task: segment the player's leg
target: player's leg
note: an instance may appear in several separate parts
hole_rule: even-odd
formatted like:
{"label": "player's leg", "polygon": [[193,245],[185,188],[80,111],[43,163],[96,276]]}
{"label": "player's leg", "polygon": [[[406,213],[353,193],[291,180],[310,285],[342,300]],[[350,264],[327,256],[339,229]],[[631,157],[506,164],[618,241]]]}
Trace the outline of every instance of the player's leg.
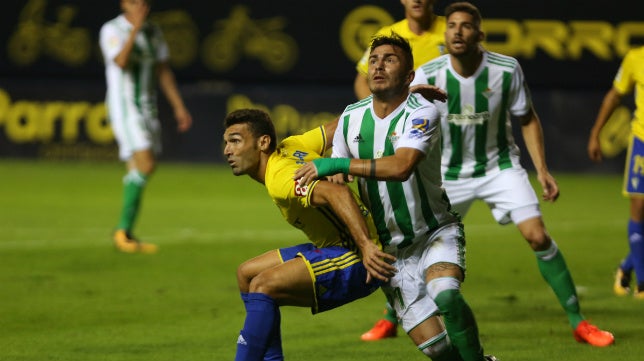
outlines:
{"label": "player's leg", "polygon": [[[312,306],[314,297],[312,280],[304,260],[298,257],[262,271],[251,280],[248,294],[242,295],[246,308],[246,317],[237,344],[237,351],[235,361],[255,361],[264,360],[272,342],[279,337],[280,321],[281,317],[279,309],[279,305]],[[276,361],[284,358],[280,355],[274,355]]]}
{"label": "player's leg", "polygon": [[126,252],[133,249],[135,252],[152,253],[156,251],[155,245],[138,242],[132,235],[133,228],[140,211],[143,194],[149,178],[154,170],[155,164],[155,159],[151,149],[146,149],[133,152],[131,157],[127,163],[128,172],[123,179],[123,203],[119,222],[116,228],[115,237],[116,244],[119,249]]}
{"label": "player's leg", "polygon": [[463,361],[457,349],[452,345],[442,320],[439,315],[433,315],[411,330],[408,335],[417,346],[419,350],[434,361]]}
{"label": "player's leg", "polygon": [[[461,218],[465,217],[475,199],[475,191],[478,186],[477,182],[468,180],[454,180],[452,181],[444,181],[443,185],[450,200],[451,210],[459,214]],[[390,337],[394,337],[397,335],[398,317],[394,308],[387,302],[384,311],[384,317],[377,321],[375,325],[361,336],[362,341],[375,341]]]}
{"label": "player's leg", "polygon": [[619,296],[624,296],[630,294],[631,290],[631,282],[632,274],[634,267],[632,255],[629,253],[620,263],[617,269],[615,274],[615,278],[613,288],[615,294]]}
{"label": "player's leg", "polygon": [[449,339],[464,361],[484,361],[483,349],[479,339],[478,327],[473,312],[460,291],[460,285],[464,278],[465,260],[465,239],[462,224],[451,224],[440,229],[433,234],[430,240],[430,251],[423,254],[422,261],[427,293],[436,304],[442,316]]}
{"label": "player's leg", "polygon": [[112,123],[115,136],[119,145],[119,158],[127,161],[127,172],[123,180],[123,204],[119,221],[114,237],[115,244],[119,250],[126,252],[133,252],[152,253],[158,249],[155,245],[139,243],[132,234],[133,228],[140,211],[141,202],[146,185],[156,166],[155,154],[161,153],[161,143],[160,124],[158,119],[142,117],[130,103],[130,108],[128,112],[116,112],[112,116]]}
{"label": "player's leg", "polygon": [[636,298],[644,300],[644,195],[631,195],[630,202],[631,203],[630,208],[631,218],[629,222],[628,230],[630,255],[637,280],[637,290],[633,293]]}
{"label": "player's leg", "polygon": [[386,303],[385,308],[383,312],[384,317],[377,321],[373,327],[369,330],[361,335],[361,340],[366,341],[375,341],[383,339],[397,336],[398,318],[396,312],[392,306],[387,302]]}
{"label": "player's leg", "polygon": [[571,326],[574,328],[585,318],[581,315],[575,285],[562,253],[558,248],[556,243],[550,238],[546,231],[541,217],[538,216],[521,221],[517,225],[518,229],[529,244],[535,253],[538,266],[542,276],[551,287],[568,317]]}
{"label": "player's leg", "polygon": [[[255,300],[249,302],[249,295],[250,283],[257,275],[266,270],[277,266],[296,257],[298,253],[316,249],[312,244],[308,243],[290,247],[282,248],[278,250],[272,250],[244,262],[238,267],[237,274],[238,284],[242,300],[248,315],[248,309],[249,303],[254,303],[251,307],[251,313],[256,312]],[[279,308],[272,309],[270,317],[274,319],[271,332],[269,334],[262,360],[267,361],[276,361],[283,360],[283,355],[281,339],[281,316]],[[238,351],[240,359],[251,359],[252,355],[247,354],[251,351],[243,348],[248,345],[241,331],[238,341]],[[257,348],[250,354],[261,354],[263,349]],[[247,327],[252,328],[253,324]]]}
{"label": "player's leg", "polygon": [[[614,342],[614,338],[611,333],[601,330],[586,321],[581,313],[575,285],[562,253],[547,233],[541,217],[540,216],[518,221],[517,226],[534,251],[536,256],[538,267],[542,276],[551,287],[565,312],[573,329],[573,335],[577,341],[589,343],[594,346],[608,346]],[[519,212],[513,212],[513,219],[518,219]],[[526,213],[530,211],[523,209]]]}
{"label": "player's leg", "polygon": [[452,267],[454,265],[442,264],[437,264],[428,270],[427,279],[427,287],[428,295],[433,298],[440,311],[444,321],[446,330],[451,342],[457,350],[462,360],[467,361],[479,361],[484,360],[483,350],[479,338],[478,327],[473,312],[460,291],[460,287],[459,272]]}
{"label": "player's leg", "polygon": [[639,299],[644,299],[644,197],[644,175],[641,169],[641,160],[644,155],[644,142],[640,137],[633,135],[629,146],[624,177],[624,193],[629,195],[630,199],[630,216],[628,228],[628,236],[630,252],[630,257],[636,274],[638,285],[638,290],[634,292],[634,296]]}
{"label": "player's leg", "polygon": [[237,270],[237,275],[238,285],[241,293],[248,293],[249,291],[250,283],[253,278],[265,270],[276,266],[282,263],[282,260],[280,256],[279,250],[271,250],[261,255],[257,256],[242,263]]}

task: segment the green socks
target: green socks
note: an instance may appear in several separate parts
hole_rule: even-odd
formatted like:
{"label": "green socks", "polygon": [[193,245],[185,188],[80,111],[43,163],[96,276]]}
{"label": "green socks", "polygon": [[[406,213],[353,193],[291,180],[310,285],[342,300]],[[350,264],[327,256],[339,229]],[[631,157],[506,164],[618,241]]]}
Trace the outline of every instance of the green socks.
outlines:
{"label": "green socks", "polygon": [[384,315],[384,319],[385,319],[397,325],[398,325],[398,320],[396,312],[391,306],[387,301]]}
{"label": "green socks", "polygon": [[132,170],[127,173],[123,179],[124,188],[123,189],[123,207],[117,229],[122,229],[128,232],[132,229],[139,211],[143,191],[148,177],[144,174],[136,170]]}
{"label": "green socks", "polygon": [[462,359],[466,361],[477,361],[484,360],[483,349],[481,346],[477,327],[473,312],[458,289],[444,289],[435,297],[435,301],[443,317],[446,329],[452,344],[458,351]]}
{"label": "green socks", "polygon": [[565,261],[555,242],[553,240],[549,250],[535,252],[539,269],[543,277],[553,290],[560,303],[567,315],[570,323],[573,329],[584,319],[580,312],[580,308],[574,283]]}

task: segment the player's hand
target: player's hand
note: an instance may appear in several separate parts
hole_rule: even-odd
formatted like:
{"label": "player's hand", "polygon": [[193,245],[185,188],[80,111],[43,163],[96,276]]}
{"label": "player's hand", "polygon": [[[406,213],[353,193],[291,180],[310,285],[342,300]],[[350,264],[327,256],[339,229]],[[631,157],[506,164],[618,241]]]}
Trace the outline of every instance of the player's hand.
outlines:
{"label": "player's hand", "polygon": [[345,184],[353,181],[353,176],[349,175],[339,174],[335,174],[337,175],[328,176],[327,175],[326,180],[332,183],[339,184]]}
{"label": "player's hand", "polygon": [[130,4],[128,9],[131,21],[134,28],[138,30],[142,27],[146,20],[150,11],[150,7],[147,1],[141,1]]}
{"label": "player's hand", "polygon": [[394,256],[381,251],[375,243],[369,242],[367,246],[361,248],[363,263],[368,273],[366,281],[367,283],[371,283],[374,278],[384,282],[388,282],[390,278],[394,276],[397,271],[395,267],[390,264],[396,260]]}
{"label": "player's hand", "polygon": [[541,185],[543,190],[543,194],[542,199],[545,201],[553,202],[557,200],[559,196],[559,190],[557,182],[554,178],[548,171],[542,174],[538,174],[538,180]]}
{"label": "player's hand", "polygon": [[588,150],[588,155],[590,159],[594,162],[601,162],[602,160],[602,155],[600,143],[599,138],[598,136],[591,135],[589,139],[587,150]]}
{"label": "player's hand", "polygon": [[175,109],[175,118],[177,122],[177,130],[182,133],[185,132],[191,128],[192,122],[192,117],[190,113],[188,112],[186,108],[182,107]]}
{"label": "player's hand", "polygon": [[447,93],[443,90],[433,85],[425,84],[415,85],[410,87],[410,91],[414,93],[418,93],[428,100],[430,101],[437,100],[444,103],[447,99]]}
{"label": "player's hand", "polygon": [[318,178],[318,174],[317,169],[312,162],[306,162],[303,166],[296,170],[295,174],[293,179],[298,180],[301,185],[304,186],[309,185],[313,181]]}

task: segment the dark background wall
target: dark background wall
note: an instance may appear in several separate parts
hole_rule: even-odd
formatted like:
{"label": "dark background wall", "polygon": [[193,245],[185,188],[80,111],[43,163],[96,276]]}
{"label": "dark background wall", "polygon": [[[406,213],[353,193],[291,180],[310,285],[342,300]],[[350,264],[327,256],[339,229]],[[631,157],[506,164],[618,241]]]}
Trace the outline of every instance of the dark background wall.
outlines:
{"label": "dark background wall", "polygon": [[[276,121],[280,137],[297,132],[331,119],[354,99],[352,89],[355,62],[369,42],[370,36],[381,26],[404,17],[399,1],[342,1],[308,2],[283,0],[263,1],[237,1],[155,0],[151,17],[162,26],[171,49],[172,61],[182,93],[195,119],[195,126],[188,134],[176,135],[167,104],[162,103],[162,120],[167,126],[164,133],[164,158],[169,160],[221,162],[221,120],[228,111],[245,106],[257,106],[268,110]],[[4,11],[0,15],[0,121],[0,157],[36,157],[46,159],[116,159],[116,148],[105,116],[103,67],[98,44],[98,34],[101,24],[119,14],[119,0],[96,2],[77,0],[11,0],[3,4]],[[603,95],[610,86],[623,55],[631,47],[644,43],[643,5],[633,1],[615,0],[609,6],[581,1],[552,1],[530,2],[506,1],[473,1],[483,12],[488,49],[517,57],[532,88],[535,104],[543,122],[550,168],[559,171],[620,171],[624,152],[615,147],[616,156],[601,165],[590,164],[585,153],[587,137]],[[623,125],[627,126],[632,106],[631,102],[618,114]],[[450,1],[438,1],[435,9],[439,15]]]}

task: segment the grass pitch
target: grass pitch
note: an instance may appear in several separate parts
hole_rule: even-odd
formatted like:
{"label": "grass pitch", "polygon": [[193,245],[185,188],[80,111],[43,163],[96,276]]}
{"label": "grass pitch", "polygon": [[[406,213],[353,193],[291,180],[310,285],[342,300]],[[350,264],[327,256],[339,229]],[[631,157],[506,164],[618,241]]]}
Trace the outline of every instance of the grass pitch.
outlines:
{"label": "grass pitch", "polygon": [[[157,255],[126,255],[113,251],[110,236],[120,209],[122,165],[114,163],[66,163],[2,160],[0,170],[0,361],[67,361],[232,360],[245,313],[236,288],[235,271],[239,262],[270,249],[302,242],[302,235],[284,222],[261,185],[246,177],[233,177],[226,166],[161,164],[147,190],[136,233],[143,239],[161,246]],[[476,204],[466,219],[468,274],[462,289],[477,317],[486,353],[493,353],[502,361],[584,360],[639,360],[644,352],[644,324],[639,320],[644,304],[629,297],[621,298],[612,295],[612,272],[627,251],[626,228],[629,202],[620,196],[621,175],[556,175],[563,193],[557,203],[541,205],[547,227],[563,252],[577,284],[583,312],[592,322],[616,334],[616,346],[599,349],[574,342],[564,313],[538,272],[533,254],[514,226],[497,226],[484,204]],[[380,292],[336,310],[314,316],[305,308],[283,307],[282,333],[287,360],[327,361],[332,360],[426,360],[405,335],[375,343],[362,343],[358,337],[379,318],[385,298]]]}

